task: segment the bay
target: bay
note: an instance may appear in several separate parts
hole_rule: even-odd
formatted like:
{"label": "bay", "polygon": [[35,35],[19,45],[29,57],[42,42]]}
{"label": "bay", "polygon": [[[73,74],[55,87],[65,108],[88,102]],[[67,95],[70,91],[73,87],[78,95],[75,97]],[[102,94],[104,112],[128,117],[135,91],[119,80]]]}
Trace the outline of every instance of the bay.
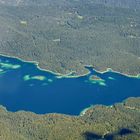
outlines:
{"label": "bay", "polygon": [[6,107],[9,111],[13,111],[13,112],[21,110],[34,112],[38,114],[53,113],[59,113],[73,115],[79,115],[81,111],[90,106],[99,104],[106,105],[111,105],[118,102],[121,102],[127,98],[132,97],[140,97],[140,78],[134,78],[128,77],[118,73],[112,72],[99,73],[89,67],[86,68],[89,69],[90,73],[84,76],[72,78],[63,77],[38,69],[36,65],[33,63],[24,62],[15,58],[6,57],[4,56],[0,56],[0,104]]}

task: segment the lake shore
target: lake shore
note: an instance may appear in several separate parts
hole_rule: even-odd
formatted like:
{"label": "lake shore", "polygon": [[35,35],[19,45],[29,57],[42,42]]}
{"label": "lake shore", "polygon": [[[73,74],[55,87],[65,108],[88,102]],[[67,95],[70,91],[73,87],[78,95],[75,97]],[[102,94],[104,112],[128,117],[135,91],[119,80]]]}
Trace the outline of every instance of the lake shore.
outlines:
{"label": "lake shore", "polygon": [[[32,63],[35,65],[36,65],[37,68],[42,71],[48,72],[56,76],[57,77],[58,75],[58,78],[77,78],[88,75],[89,73],[90,75],[90,71],[87,72],[87,73],[80,75],[74,75],[74,76],[70,74],[74,73],[74,71],[71,72],[66,74],[62,74],[57,72],[54,72],[51,70],[44,69],[39,66],[39,62],[35,61],[25,60],[19,57],[8,55],[0,53],[0,56],[8,57],[10,58],[14,58],[19,60],[23,62]],[[103,71],[99,71],[95,69],[93,65],[85,65],[85,67],[92,67],[94,71],[99,73],[102,74],[109,72],[117,73],[130,78],[140,78],[140,74],[135,75],[131,75],[124,73],[119,72],[114,70],[111,68],[107,68],[107,69]]]}

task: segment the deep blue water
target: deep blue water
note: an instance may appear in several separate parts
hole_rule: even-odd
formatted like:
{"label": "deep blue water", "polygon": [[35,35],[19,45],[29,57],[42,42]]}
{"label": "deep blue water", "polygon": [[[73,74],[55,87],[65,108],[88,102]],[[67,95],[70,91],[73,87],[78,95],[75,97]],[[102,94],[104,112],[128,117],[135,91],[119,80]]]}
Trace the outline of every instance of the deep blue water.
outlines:
{"label": "deep blue water", "polygon": [[[39,70],[34,64],[30,63],[23,62],[17,59],[0,56],[0,62],[8,64],[19,65],[22,67],[15,69],[3,67],[0,63],[0,67],[5,73],[0,73],[0,104],[6,107],[10,111],[15,111],[22,110],[31,111],[39,114],[50,113],[61,113],[66,114],[77,115],[84,109],[92,105],[100,104],[107,105],[111,105],[117,102],[120,102],[129,97],[135,97],[140,96],[140,79],[134,78],[129,78],[120,74],[109,72],[102,74],[98,73],[92,69],[90,74],[82,77],[76,78],[62,78],[60,79],[56,78],[56,75],[43,71]],[[105,82],[106,86],[102,86],[98,84],[94,84],[89,81],[89,76],[94,74],[99,76],[106,81]],[[26,75],[34,76],[39,75],[45,76],[48,79],[43,81],[37,80],[30,80],[24,81],[23,77]],[[108,77],[112,77],[111,79]],[[52,81],[51,83],[50,78]]]}

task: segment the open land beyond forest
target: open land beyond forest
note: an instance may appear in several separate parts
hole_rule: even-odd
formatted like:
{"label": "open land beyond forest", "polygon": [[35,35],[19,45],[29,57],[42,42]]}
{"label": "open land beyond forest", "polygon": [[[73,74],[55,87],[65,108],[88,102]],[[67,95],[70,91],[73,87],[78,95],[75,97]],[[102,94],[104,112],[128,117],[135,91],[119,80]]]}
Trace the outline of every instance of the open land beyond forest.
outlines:
{"label": "open land beyond forest", "polygon": [[130,98],[122,103],[116,104],[112,106],[106,107],[108,106],[95,106],[86,111],[84,115],[78,116],[71,116],[59,114],[53,114],[39,115],[28,112],[24,112],[20,111],[15,113],[9,112],[4,108],[0,106],[0,139],[3,140],[97,140],[101,139],[106,140],[139,140],[140,136],[140,98]]}
{"label": "open land beyond forest", "polygon": [[35,0],[37,1],[30,0],[16,1],[4,0],[6,1],[0,0],[0,53],[6,55],[18,57],[24,60],[38,62],[40,68],[51,71],[55,73],[66,74],[74,71],[74,75],[84,75],[89,71],[84,67],[87,65],[92,65],[95,70],[104,71],[108,68],[110,68],[118,72],[129,75],[136,75],[140,73],[140,1],[126,0],[111,1],[97,0],[48,0]]}

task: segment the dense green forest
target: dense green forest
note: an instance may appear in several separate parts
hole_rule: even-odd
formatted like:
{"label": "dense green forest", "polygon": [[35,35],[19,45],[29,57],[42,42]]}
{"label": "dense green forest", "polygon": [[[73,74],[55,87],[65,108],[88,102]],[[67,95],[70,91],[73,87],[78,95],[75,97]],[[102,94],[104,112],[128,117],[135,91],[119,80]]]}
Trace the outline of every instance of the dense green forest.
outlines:
{"label": "dense green forest", "polygon": [[108,67],[125,74],[136,75],[140,73],[140,16],[139,1],[107,0],[69,0],[40,0],[42,1],[36,0],[6,1],[0,0],[0,7],[0,53],[3,54],[14,56],[27,60],[37,61],[40,67],[58,73],[65,74],[73,71],[77,75],[87,74],[86,65],[92,65],[97,70],[103,71],[107,69]]}
{"label": "dense green forest", "polygon": [[78,116],[71,116],[59,114],[54,114],[38,115],[33,113],[20,111],[15,113],[9,112],[3,107],[0,108],[0,139],[3,140],[139,140],[140,136],[140,98],[130,98],[122,103],[116,104],[113,106],[95,106],[88,110],[84,115]]}

